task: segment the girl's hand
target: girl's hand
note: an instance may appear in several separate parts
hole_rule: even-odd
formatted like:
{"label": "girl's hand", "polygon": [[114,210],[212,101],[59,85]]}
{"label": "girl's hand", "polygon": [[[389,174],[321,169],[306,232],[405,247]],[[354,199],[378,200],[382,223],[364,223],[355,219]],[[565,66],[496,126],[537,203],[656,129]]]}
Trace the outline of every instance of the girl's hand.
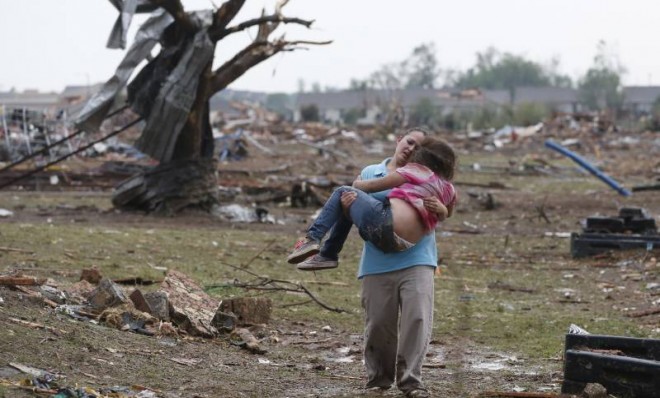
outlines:
{"label": "girl's hand", "polygon": [[349,213],[349,209],[352,204],[356,199],[357,197],[357,193],[353,192],[344,192],[341,197],[340,200],[344,214],[344,215],[350,219]]}
{"label": "girl's hand", "polygon": [[426,210],[430,212],[435,214],[439,221],[444,221],[450,214],[446,206],[443,205],[437,197],[430,196],[423,198],[423,203]]}

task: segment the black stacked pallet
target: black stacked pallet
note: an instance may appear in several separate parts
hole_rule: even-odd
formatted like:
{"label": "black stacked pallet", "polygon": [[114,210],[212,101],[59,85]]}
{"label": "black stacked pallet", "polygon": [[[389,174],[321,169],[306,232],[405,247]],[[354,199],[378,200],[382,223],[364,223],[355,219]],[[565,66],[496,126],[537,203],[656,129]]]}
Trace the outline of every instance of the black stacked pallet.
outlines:
{"label": "black stacked pallet", "polygon": [[615,336],[566,334],[564,361],[564,380],[562,386],[562,393],[571,394],[579,394],[588,383],[598,383],[604,386],[609,393],[621,398],[660,398],[660,340],[631,338]]}
{"label": "black stacked pallet", "polygon": [[644,209],[638,208],[621,208],[618,217],[588,217],[582,234],[575,233],[571,234],[571,253],[574,258],[589,256],[612,250],[620,250],[640,248],[648,250],[660,248],[660,240],[655,219],[649,217]]}

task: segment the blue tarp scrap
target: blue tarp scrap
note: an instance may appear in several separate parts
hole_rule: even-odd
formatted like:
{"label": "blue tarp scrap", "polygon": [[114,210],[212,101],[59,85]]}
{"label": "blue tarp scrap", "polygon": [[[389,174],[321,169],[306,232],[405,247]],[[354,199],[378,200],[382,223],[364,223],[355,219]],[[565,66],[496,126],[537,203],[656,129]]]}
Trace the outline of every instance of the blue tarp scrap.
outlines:
{"label": "blue tarp scrap", "polygon": [[246,140],[243,137],[244,130],[240,129],[232,133],[215,138],[215,144],[218,149],[218,156],[220,161],[225,161],[240,160],[247,156],[248,153]]}

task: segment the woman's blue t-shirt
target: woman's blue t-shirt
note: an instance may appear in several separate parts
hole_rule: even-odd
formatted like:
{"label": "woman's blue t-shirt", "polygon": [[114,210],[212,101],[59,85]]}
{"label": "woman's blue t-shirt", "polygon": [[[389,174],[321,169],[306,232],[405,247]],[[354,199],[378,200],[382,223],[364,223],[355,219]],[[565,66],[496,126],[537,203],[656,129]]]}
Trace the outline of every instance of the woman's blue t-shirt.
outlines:
{"label": "woman's blue t-shirt", "polygon": [[[395,271],[419,265],[423,265],[437,267],[437,250],[435,236],[435,232],[432,231],[423,237],[416,245],[409,249],[401,252],[393,253],[385,253],[381,251],[369,242],[365,242],[358,272],[358,279],[368,275],[377,274]],[[363,169],[360,176],[364,180],[382,177],[388,174],[387,164],[392,160],[389,158],[380,163],[368,166]],[[384,201],[390,190],[373,193],[372,196],[379,200]]]}

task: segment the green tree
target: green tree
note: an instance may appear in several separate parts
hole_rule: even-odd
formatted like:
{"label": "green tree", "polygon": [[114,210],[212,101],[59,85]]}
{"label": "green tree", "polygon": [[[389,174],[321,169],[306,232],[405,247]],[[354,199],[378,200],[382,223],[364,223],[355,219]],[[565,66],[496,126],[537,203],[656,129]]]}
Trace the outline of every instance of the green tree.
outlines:
{"label": "green tree", "polygon": [[309,104],[311,105],[303,106],[301,108],[301,117],[303,121],[308,122],[316,122],[320,120],[320,114],[318,106],[314,104]]}
{"label": "green tree", "polygon": [[365,109],[361,108],[352,108],[348,110],[347,110],[343,116],[343,118],[344,122],[348,125],[354,125],[358,122],[356,121],[366,115],[366,113]]}
{"label": "green tree", "polygon": [[437,123],[437,115],[439,114],[439,110],[433,103],[430,98],[422,98],[414,104],[411,110],[409,117],[409,124],[421,126],[422,125],[432,127],[436,127]]}
{"label": "green tree", "polygon": [[368,89],[370,84],[369,80],[351,79],[349,85],[349,90],[352,91],[364,91]]}
{"label": "green tree", "polygon": [[512,92],[515,87],[530,86],[534,87],[551,86],[570,86],[570,78],[557,72],[558,60],[553,60],[549,68],[537,63],[526,59],[520,56],[507,53],[501,53],[491,46],[485,51],[477,54],[477,61],[475,65],[463,73],[459,73],[455,80],[455,86],[463,89],[475,87],[489,89],[506,89]]}
{"label": "green tree", "polygon": [[608,47],[604,41],[600,41],[598,45],[597,52],[592,66],[580,81],[578,87],[579,98],[584,103],[592,110],[602,110],[608,108],[613,110],[617,110],[621,107],[623,100],[623,96],[621,88],[621,76],[626,70],[620,65],[616,56],[608,53]]}
{"label": "green tree", "polygon": [[521,126],[525,126],[534,124],[538,123],[544,119],[549,113],[547,108],[545,105],[537,103],[523,103],[515,107],[514,111],[513,124]]}
{"label": "green tree", "polygon": [[653,131],[660,131],[660,97],[656,98],[652,107],[650,117],[646,119],[648,121],[644,127]]}

